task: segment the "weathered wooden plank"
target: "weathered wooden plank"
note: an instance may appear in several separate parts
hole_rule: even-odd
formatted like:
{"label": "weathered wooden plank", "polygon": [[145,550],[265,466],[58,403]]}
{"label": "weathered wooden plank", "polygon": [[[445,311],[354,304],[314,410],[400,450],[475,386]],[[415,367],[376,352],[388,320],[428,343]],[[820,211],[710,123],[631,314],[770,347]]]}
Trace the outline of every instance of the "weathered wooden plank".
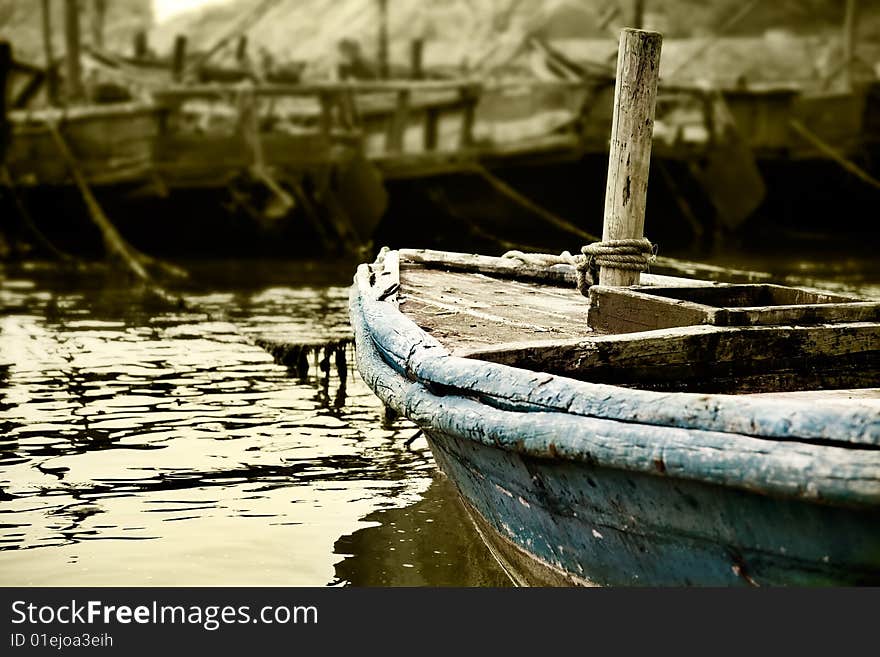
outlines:
{"label": "weathered wooden plank", "polygon": [[461,312],[476,310],[495,315],[514,323],[521,322],[532,324],[540,323],[547,330],[570,327],[573,333],[580,335],[587,329],[585,320],[588,304],[574,289],[531,285],[520,281],[505,280],[490,276],[457,272],[430,271],[404,263],[402,282],[406,290],[405,303],[415,303],[461,305]]}
{"label": "weathered wooden plank", "polygon": [[[785,499],[696,482],[623,470],[524,457],[498,448],[437,433],[425,432],[439,466],[457,486],[482,535],[495,550],[499,550],[509,574],[523,584],[544,585],[735,586],[880,584],[877,558],[880,536],[875,528],[880,520],[878,507],[850,508]],[[825,531],[833,525],[838,532]]]}
{"label": "weathered wooden plank", "polygon": [[590,289],[591,307],[590,324],[594,329],[609,332],[629,332],[705,323],[726,326],[777,325],[864,321],[880,321],[880,302],[859,300],[855,298],[775,285],[718,285],[714,286],[641,287],[617,288],[596,285]]}
{"label": "weathered wooden plank", "polygon": [[560,261],[560,266],[550,267],[533,265],[514,258],[494,257],[472,254],[445,252],[426,249],[400,249],[401,263],[415,263],[428,267],[467,272],[480,272],[485,274],[501,276],[513,279],[558,284],[562,286],[574,287],[576,282],[574,267],[564,266]]}
{"label": "weathered wooden plank", "polygon": [[53,121],[59,124],[67,124],[86,119],[104,119],[117,118],[124,122],[135,117],[156,115],[160,113],[160,109],[150,103],[131,102],[100,105],[80,105],[61,108],[48,108],[37,110],[17,110],[9,113],[10,119],[18,126],[24,127],[29,125],[38,128],[45,125],[46,121]]}
{"label": "weathered wooden plank", "polygon": [[409,121],[410,111],[410,94],[409,90],[402,90],[397,93],[395,109],[393,115],[389,118],[388,129],[386,135],[386,150],[391,153],[397,153],[403,150],[405,131]]}
{"label": "weathered wooden plank", "polygon": [[[241,137],[234,135],[179,135],[163,135],[156,143],[156,165],[161,169],[173,166],[203,166],[209,169],[222,169],[228,172],[236,168],[249,166],[253,156],[241,148]],[[264,162],[269,166],[279,166],[302,168],[309,165],[324,164],[334,161],[333,147],[321,135],[287,135],[280,133],[261,133],[260,137]]]}
{"label": "weathered wooden plank", "polygon": [[809,390],[789,392],[771,392],[755,393],[751,396],[767,398],[813,400],[824,403],[836,403],[857,404],[866,406],[875,407],[880,411],[880,388],[856,388],[852,389],[826,390]]}
{"label": "weathered wooden plank", "polygon": [[[335,92],[349,89],[359,94],[378,93],[394,93],[401,90],[409,90],[414,93],[453,91],[458,92],[465,88],[481,93],[483,89],[499,89],[522,86],[520,81],[499,82],[488,84],[477,78],[446,80],[387,80],[328,82],[317,81],[294,84],[265,84],[258,87],[258,96],[312,96],[325,91]],[[197,98],[214,99],[224,92],[213,84],[169,86],[157,91],[155,96],[159,99],[193,99]],[[582,89],[581,81],[536,80],[529,83],[534,89]]]}
{"label": "weathered wooden plank", "polygon": [[632,386],[653,390],[682,390],[731,393],[774,390],[788,391],[814,387],[822,388],[871,386],[880,378],[880,329],[877,324],[846,324],[836,329],[829,327],[792,327],[783,329],[715,332],[668,330],[644,334],[600,335],[584,340],[507,343],[458,351],[459,355],[595,382]]}
{"label": "weathered wooden plank", "polygon": [[437,148],[438,140],[438,128],[440,113],[438,108],[428,108],[425,113],[425,117],[423,141],[423,147],[425,151],[433,151]]}
{"label": "weathered wooden plank", "polygon": [[185,35],[177,35],[174,42],[173,49],[171,70],[172,74],[172,80],[176,83],[182,83],[185,67],[187,43],[187,39]]}
{"label": "weathered wooden plank", "polygon": [[333,115],[334,95],[328,92],[319,93],[320,113],[319,125],[322,136],[328,138],[333,127]]}
{"label": "weathered wooden plank", "polygon": [[763,284],[720,284],[710,287],[695,287],[691,289],[683,289],[679,287],[668,289],[657,288],[643,291],[655,295],[661,295],[716,307],[750,307],[840,303],[858,300],[851,297],[820,291],[765,283]]}
{"label": "weathered wooden plank", "polygon": [[768,306],[764,307],[725,308],[718,311],[714,321],[716,325],[737,326],[800,324],[813,324],[837,322],[873,322],[880,321],[880,303],[876,302],[854,301],[843,303]]}
{"label": "weathered wooden plank", "polygon": [[509,340],[536,334],[574,336],[582,335],[589,329],[586,325],[587,302],[574,288],[539,288],[516,281],[506,281],[485,275],[435,271],[404,264],[401,282],[406,291],[401,307],[423,327],[439,337],[438,332],[445,333],[444,343],[449,345],[452,338],[459,345],[462,340],[484,344],[499,340]]}
{"label": "weathered wooden plank", "polygon": [[80,18],[78,0],[64,0],[64,18],[66,55],[65,59],[66,69],[65,90],[66,100],[74,102],[81,100],[84,96],[84,90],[82,78],[81,51],[81,39]]}
{"label": "weathered wooden plank", "polygon": [[590,299],[589,325],[592,329],[608,333],[623,333],[701,324],[711,324],[716,311],[707,307],[693,302],[638,293],[630,289],[601,286],[592,286],[589,293]]}
{"label": "weathered wooden plank", "polygon": [[[603,218],[602,241],[643,239],[650,158],[662,39],[660,33],[633,29],[623,29],[620,36],[605,203]],[[639,284],[639,271],[606,265],[600,268],[599,281],[602,285],[621,286]]]}
{"label": "weathered wooden plank", "polygon": [[476,107],[480,93],[479,87],[467,86],[461,89],[460,94],[461,100],[464,105],[461,122],[460,132],[459,147],[465,149],[470,148],[474,143],[474,127],[476,112]]}
{"label": "weathered wooden plank", "polygon": [[[435,269],[439,268],[458,271],[473,271],[501,277],[574,287],[576,283],[575,269],[568,259],[548,254],[536,254],[545,258],[558,258],[559,264],[534,265],[514,257],[497,257],[422,249],[400,249],[401,259]],[[713,282],[696,280],[694,276],[712,279],[724,276],[729,280],[761,280],[770,278],[770,274],[719,267],[675,259],[658,257],[652,268],[655,274],[641,273],[641,284],[672,287],[682,285],[694,286],[701,285],[712,286]],[[684,279],[677,276],[686,276],[691,278]]]}

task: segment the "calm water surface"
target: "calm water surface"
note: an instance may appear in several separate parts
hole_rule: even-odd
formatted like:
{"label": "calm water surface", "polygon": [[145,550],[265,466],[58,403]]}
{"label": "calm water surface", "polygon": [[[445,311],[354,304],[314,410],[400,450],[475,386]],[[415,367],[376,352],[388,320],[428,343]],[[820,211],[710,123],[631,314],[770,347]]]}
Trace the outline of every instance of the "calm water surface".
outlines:
{"label": "calm water surface", "polygon": [[101,275],[68,277],[49,266],[6,271],[0,292],[0,585],[334,585],[507,584],[456,502],[448,483],[438,476],[424,440],[403,445],[417,430],[404,421],[383,427],[382,407],[349,364],[344,383],[333,367],[328,377],[313,366],[305,379],[277,364],[253,339],[277,335],[292,340],[330,339],[346,334],[348,285],[354,267],[274,266],[268,274],[245,266],[195,269],[195,279],[216,281],[210,288],[183,294],[190,311],[154,312]]}
{"label": "calm water surface", "polygon": [[[423,439],[404,445],[417,431],[405,421],[385,425],[381,405],[349,365],[343,378],[332,368],[328,377],[313,366],[306,378],[278,365],[253,341],[266,336],[298,341],[337,338],[347,333],[347,290],[354,264],[213,264],[194,266],[193,277],[201,286],[183,293],[188,310],[153,309],[101,273],[71,276],[48,264],[4,269],[0,286],[0,585],[508,585],[508,581],[477,537],[448,483],[437,472]],[[787,261],[781,273],[798,276],[797,282],[880,296],[878,262],[817,259]],[[765,269],[767,263],[741,260],[729,264]]]}

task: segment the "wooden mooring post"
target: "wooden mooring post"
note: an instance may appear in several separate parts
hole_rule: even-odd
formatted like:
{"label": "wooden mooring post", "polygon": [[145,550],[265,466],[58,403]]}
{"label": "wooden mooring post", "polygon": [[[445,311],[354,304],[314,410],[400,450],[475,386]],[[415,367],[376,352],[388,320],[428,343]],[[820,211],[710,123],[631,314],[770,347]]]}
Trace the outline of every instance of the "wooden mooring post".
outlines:
{"label": "wooden mooring post", "polygon": [[79,4],[78,0],[65,0],[64,7],[65,34],[66,52],[65,56],[67,77],[66,82],[66,96],[69,101],[81,100],[84,96],[81,65],[81,38]]}
{"label": "wooden mooring post", "polygon": [[47,90],[48,100],[50,105],[58,105],[58,72],[56,68],[53,49],[52,34],[51,11],[50,0],[42,0],[41,5],[41,14],[42,36],[45,63],[47,79]]}
{"label": "wooden mooring post", "polygon": [[11,126],[8,117],[8,81],[10,76],[13,61],[12,48],[10,43],[0,39],[0,165],[4,162],[6,153],[11,137]]}
{"label": "wooden mooring post", "polygon": [[423,61],[424,47],[424,39],[420,38],[411,40],[410,45],[410,75],[412,79],[419,80],[424,79]]}
{"label": "wooden mooring post", "polygon": [[174,43],[172,57],[172,78],[175,83],[179,83],[183,82],[186,62],[187,37],[183,35],[176,35]]}
{"label": "wooden mooring post", "polygon": [[[648,179],[659,70],[662,36],[656,32],[625,28],[620,37],[605,204],[602,241],[638,239],[643,238]],[[600,285],[625,286],[639,284],[640,272],[603,265],[600,271]]]}
{"label": "wooden mooring post", "polygon": [[857,40],[858,18],[858,0],[846,0],[843,30],[844,77],[847,90],[853,88],[853,67],[855,60],[855,53]]}
{"label": "wooden mooring post", "polygon": [[147,58],[149,53],[149,46],[146,32],[143,30],[138,30],[133,36],[133,46],[132,55],[137,60],[142,60]]}
{"label": "wooden mooring post", "polygon": [[104,46],[104,39],[107,4],[107,0],[92,0],[91,7],[90,21],[92,45],[98,49],[103,50]]}
{"label": "wooden mooring post", "polygon": [[378,40],[377,49],[378,71],[379,78],[386,81],[390,76],[389,53],[388,18],[388,0],[377,0],[379,17],[378,24]]}
{"label": "wooden mooring post", "polygon": [[644,25],[645,5],[645,0],[633,0],[632,5],[632,13],[630,23],[631,21],[630,27],[637,29],[643,29]]}

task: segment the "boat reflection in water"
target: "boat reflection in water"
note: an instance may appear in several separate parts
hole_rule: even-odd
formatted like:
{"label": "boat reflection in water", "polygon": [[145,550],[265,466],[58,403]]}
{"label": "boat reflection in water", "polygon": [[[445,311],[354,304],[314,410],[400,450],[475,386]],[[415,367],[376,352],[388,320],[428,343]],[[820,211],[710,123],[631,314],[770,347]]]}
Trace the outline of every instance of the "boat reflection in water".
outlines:
{"label": "boat reflection in water", "polygon": [[381,509],[370,514],[363,521],[376,523],[339,539],[334,546],[335,553],[347,556],[336,565],[336,585],[363,586],[483,586],[494,587],[511,586],[512,583],[474,531],[474,526],[460,502],[453,486],[441,473],[435,471],[431,484],[416,503],[406,507]]}

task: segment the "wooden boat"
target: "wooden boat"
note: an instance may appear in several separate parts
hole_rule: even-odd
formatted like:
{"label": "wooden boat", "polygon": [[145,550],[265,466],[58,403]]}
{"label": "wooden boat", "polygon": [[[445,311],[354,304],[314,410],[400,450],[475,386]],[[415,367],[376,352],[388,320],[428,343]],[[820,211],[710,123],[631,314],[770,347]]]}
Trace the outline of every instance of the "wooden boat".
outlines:
{"label": "wooden boat", "polygon": [[[631,585],[880,585],[880,303],[771,284],[724,284],[628,271],[600,259],[600,281],[583,297],[575,287],[586,261],[561,257],[514,254],[501,258],[411,250],[383,252],[375,263],[358,268],[350,304],[359,371],[385,405],[420,426],[440,467],[455,485],[478,530],[513,580],[520,584]],[[617,95],[606,201],[606,242],[638,238],[644,207],[653,102],[646,58],[659,53],[658,34],[625,30],[617,76],[626,92]]]}

